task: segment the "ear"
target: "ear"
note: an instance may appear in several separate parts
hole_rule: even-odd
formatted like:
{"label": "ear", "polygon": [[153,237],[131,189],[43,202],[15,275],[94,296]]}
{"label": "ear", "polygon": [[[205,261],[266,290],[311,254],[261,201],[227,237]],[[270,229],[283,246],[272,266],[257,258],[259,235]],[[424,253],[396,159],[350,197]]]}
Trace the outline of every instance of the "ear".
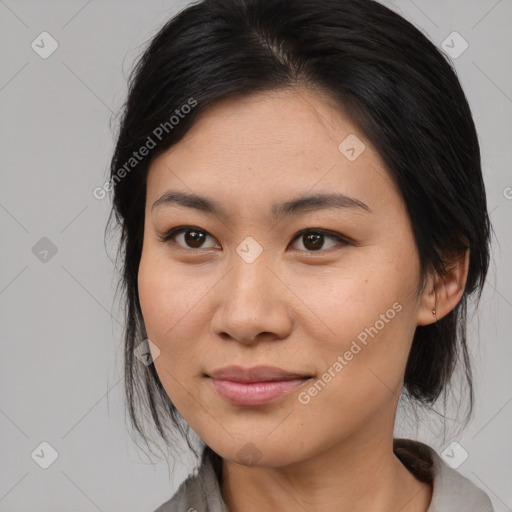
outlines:
{"label": "ear", "polygon": [[[439,320],[450,312],[459,302],[464,292],[469,266],[469,261],[470,251],[469,248],[454,258],[447,264],[445,273],[442,275],[429,275],[421,300],[421,303],[417,318],[417,325],[427,325]],[[436,315],[432,314],[435,309]]]}

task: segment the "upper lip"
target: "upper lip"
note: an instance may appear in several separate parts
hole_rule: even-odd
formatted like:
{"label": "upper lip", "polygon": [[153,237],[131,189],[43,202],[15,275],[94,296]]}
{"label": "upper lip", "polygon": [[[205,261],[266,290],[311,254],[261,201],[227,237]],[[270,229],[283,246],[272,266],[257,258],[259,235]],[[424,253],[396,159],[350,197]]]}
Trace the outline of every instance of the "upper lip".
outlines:
{"label": "upper lip", "polygon": [[311,376],[285,370],[277,367],[259,365],[253,367],[231,366],[218,369],[207,374],[210,377],[217,379],[228,380],[240,382],[254,382],[277,381],[288,380],[300,378],[308,378]]}

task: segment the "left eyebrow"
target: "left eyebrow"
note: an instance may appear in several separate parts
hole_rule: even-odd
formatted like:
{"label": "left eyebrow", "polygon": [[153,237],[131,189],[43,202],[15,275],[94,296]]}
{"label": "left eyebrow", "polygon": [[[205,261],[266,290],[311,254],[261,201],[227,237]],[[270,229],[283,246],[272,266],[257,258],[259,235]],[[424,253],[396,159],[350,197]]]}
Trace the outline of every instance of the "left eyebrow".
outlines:
{"label": "left eyebrow", "polygon": [[279,219],[290,213],[313,211],[325,209],[336,209],[345,208],[363,210],[369,213],[373,213],[369,206],[360,200],[340,193],[331,193],[329,194],[318,194],[301,196],[295,199],[282,203],[273,205],[272,210],[272,214],[275,220]]}
{"label": "left eyebrow", "polygon": [[[275,221],[291,213],[301,213],[326,209],[353,209],[362,210],[369,213],[373,213],[369,206],[360,200],[340,193],[323,194],[303,195],[288,201],[272,205],[271,212]],[[186,207],[195,209],[227,218],[228,214],[220,204],[214,200],[191,193],[169,190],[153,203],[151,210],[163,204],[170,205],[175,204]]]}

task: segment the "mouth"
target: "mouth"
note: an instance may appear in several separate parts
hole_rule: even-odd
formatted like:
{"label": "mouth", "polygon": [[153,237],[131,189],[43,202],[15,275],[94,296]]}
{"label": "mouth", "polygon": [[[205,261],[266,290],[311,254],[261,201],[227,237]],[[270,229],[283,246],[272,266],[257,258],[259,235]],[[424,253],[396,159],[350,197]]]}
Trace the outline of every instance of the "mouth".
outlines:
{"label": "mouth", "polygon": [[246,368],[238,366],[230,366],[204,375],[209,378],[218,394],[232,404],[243,406],[258,406],[270,403],[293,391],[310,380],[313,376],[288,371],[277,367],[261,366]]}

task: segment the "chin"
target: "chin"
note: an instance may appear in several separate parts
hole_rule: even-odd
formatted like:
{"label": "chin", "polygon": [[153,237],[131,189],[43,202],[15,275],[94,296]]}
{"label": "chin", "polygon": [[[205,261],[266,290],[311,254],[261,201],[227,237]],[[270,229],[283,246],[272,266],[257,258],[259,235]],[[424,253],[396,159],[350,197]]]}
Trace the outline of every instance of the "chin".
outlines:
{"label": "chin", "polygon": [[301,458],[299,453],[291,446],[287,443],[279,440],[272,442],[265,440],[265,436],[260,439],[254,436],[248,436],[247,440],[233,440],[227,445],[223,443],[221,447],[218,443],[208,443],[211,448],[224,459],[233,463],[249,467],[280,467],[292,464]]}

